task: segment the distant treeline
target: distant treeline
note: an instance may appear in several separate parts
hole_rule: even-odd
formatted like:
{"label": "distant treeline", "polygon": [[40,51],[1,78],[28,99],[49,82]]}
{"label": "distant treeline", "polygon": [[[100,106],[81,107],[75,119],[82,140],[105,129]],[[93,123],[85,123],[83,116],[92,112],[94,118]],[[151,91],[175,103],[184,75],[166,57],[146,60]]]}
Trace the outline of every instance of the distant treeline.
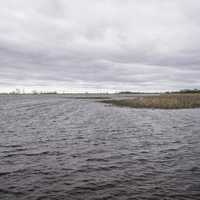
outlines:
{"label": "distant treeline", "polygon": [[[134,94],[185,94],[200,93],[200,89],[183,89],[185,90],[175,91],[159,92],[139,92],[127,91],[123,91],[115,93],[116,94]],[[37,95],[41,95],[46,94],[44,95],[61,94],[75,94],[73,93],[62,92],[52,91],[38,91],[34,90],[31,92],[25,92],[22,90],[16,89],[15,91],[9,92],[0,92],[0,94],[9,95],[19,95],[24,94]],[[109,94],[109,93],[93,93],[96,94]],[[82,94],[90,94],[86,92]]]}
{"label": "distant treeline", "polygon": [[[200,89],[183,89],[185,90],[173,91],[168,91],[163,93],[170,94],[177,94],[181,93],[179,94],[192,93],[200,93]],[[145,94],[149,92],[144,93],[146,92],[137,92],[127,91],[123,91],[118,93],[119,94]],[[157,92],[153,93],[151,92],[148,94],[155,94],[159,93],[157,94],[161,94],[164,92]]]}
{"label": "distant treeline", "polygon": [[139,92],[125,91],[120,92],[117,94],[164,94],[162,93],[169,94],[183,94],[188,93],[186,94],[190,93],[189,94],[193,93],[191,94],[196,93],[200,93],[200,89],[183,89],[185,90],[174,91],[160,92]]}
{"label": "distant treeline", "polygon": [[[125,91],[121,91],[123,92],[118,92],[118,94],[145,94],[145,92],[137,92]],[[155,94],[155,93],[154,92],[154,94]]]}
{"label": "distant treeline", "polygon": [[40,92],[36,91],[28,92],[14,91],[13,91],[11,92],[6,92],[0,93],[0,94],[15,95],[25,95],[23,94],[32,95],[41,95],[46,94],[44,95],[51,94],[59,94],[55,91],[50,92],[52,91],[49,92],[42,91]]}
{"label": "distant treeline", "polygon": [[196,93],[200,93],[200,89],[184,89],[184,90],[169,92],[165,92],[168,94],[190,94],[193,93],[191,94]]}

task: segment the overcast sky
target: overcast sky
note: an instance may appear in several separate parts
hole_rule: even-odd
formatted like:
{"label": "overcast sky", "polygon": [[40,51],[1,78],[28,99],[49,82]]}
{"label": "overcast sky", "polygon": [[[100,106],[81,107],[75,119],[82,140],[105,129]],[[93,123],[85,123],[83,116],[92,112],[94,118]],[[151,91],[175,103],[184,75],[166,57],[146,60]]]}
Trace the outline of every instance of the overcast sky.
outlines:
{"label": "overcast sky", "polygon": [[28,91],[35,90],[56,90],[72,92],[98,91],[98,92],[126,90],[150,92],[154,91],[177,90],[185,88],[200,88],[200,0],[170,0],[166,1],[158,0],[5,0],[0,0],[0,91],[9,91],[18,88]]}

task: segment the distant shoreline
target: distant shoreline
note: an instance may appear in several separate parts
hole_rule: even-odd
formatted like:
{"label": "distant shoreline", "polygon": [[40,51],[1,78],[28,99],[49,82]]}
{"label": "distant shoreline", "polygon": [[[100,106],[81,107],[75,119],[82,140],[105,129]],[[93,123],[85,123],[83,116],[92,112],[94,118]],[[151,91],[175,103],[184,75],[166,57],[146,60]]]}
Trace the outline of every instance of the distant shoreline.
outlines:
{"label": "distant shoreline", "polygon": [[174,94],[200,94],[200,90],[199,89],[195,89],[189,90],[191,89],[184,89],[186,90],[175,91],[157,92],[133,92],[129,91],[113,92],[76,92],[78,93],[72,92],[67,92],[49,91],[39,91],[25,92],[21,92],[20,90],[9,92],[0,92],[0,95],[84,95],[88,96],[95,95],[118,95],[122,96],[127,95],[127,96],[142,95],[160,95],[169,94],[167,95]]}

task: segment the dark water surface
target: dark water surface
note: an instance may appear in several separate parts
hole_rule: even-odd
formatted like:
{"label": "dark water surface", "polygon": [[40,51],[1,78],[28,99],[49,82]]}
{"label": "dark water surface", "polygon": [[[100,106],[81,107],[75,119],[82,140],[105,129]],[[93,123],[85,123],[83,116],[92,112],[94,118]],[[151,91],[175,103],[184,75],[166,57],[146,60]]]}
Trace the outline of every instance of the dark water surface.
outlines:
{"label": "dark water surface", "polygon": [[7,200],[87,200],[115,199],[119,200],[136,199],[166,199],[181,200],[200,199],[200,109],[176,110],[156,110],[110,107],[92,100],[68,99],[64,96],[0,96],[0,200]]}

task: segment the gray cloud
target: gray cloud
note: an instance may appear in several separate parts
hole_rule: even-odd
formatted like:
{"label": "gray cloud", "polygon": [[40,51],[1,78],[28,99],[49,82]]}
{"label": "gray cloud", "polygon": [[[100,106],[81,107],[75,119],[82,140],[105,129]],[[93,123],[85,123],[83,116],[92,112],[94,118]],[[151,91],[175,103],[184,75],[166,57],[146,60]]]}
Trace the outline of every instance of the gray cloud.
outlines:
{"label": "gray cloud", "polygon": [[152,0],[84,0],[42,0],[38,1],[28,0],[0,0],[0,91],[11,90],[17,87],[29,90],[35,89],[77,91],[97,91],[102,90],[109,91],[124,90],[147,91],[158,91],[200,87],[200,19],[199,13],[200,5],[196,0],[173,0],[168,1]]}

